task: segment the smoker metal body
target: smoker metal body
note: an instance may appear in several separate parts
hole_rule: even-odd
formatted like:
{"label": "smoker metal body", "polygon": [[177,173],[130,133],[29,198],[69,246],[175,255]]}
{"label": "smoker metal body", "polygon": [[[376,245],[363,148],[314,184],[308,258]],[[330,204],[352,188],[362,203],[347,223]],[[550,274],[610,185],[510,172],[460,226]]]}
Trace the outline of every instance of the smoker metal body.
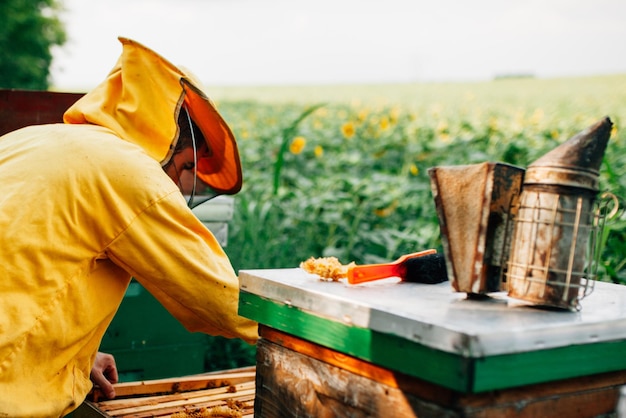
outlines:
{"label": "smoker metal body", "polygon": [[588,261],[594,257],[589,252],[589,237],[594,235],[596,222],[593,212],[593,200],[582,196],[548,193],[535,190],[526,190],[523,194],[518,213],[512,251],[513,257],[510,261],[508,271],[509,295],[537,304],[569,309],[579,309],[578,301],[589,294],[593,288],[595,272],[589,270]]}
{"label": "smoker metal body", "polygon": [[524,173],[523,169],[509,164],[488,162],[471,165],[436,167],[429,169],[432,190],[438,215],[447,271],[452,286],[455,291],[471,294],[480,294],[501,291],[502,281],[510,249],[510,237],[513,227],[512,216],[520,195]]}
{"label": "smoker metal body", "polygon": [[509,296],[539,305],[574,310],[580,309],[580,300],[592,292],[597,266],[594,262],[597,248],[595,237],[602,222],[596,209],[599,186],[599,169],[610,134],[612,123],[606,118],[571,138],[530,165],[527,170],[516,218],[507,278]]}

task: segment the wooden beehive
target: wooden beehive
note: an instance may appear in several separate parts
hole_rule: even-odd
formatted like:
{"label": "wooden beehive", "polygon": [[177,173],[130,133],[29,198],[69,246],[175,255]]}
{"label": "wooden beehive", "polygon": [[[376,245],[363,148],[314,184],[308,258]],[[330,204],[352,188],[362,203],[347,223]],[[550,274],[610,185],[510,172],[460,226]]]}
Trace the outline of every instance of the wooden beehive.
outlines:
{"label": "wooden beehive", "polygon": [[115,385],[116,399],[106,400],[98,388],[93,390],[86,401],[71,415],[76,418],[112,417],[119,418],[165,417],[179,418],[186,417],[252,417],[254,413],[255,383],[256,367],[234,369],[234,370],[182,377],[144,381],[119,383]]}

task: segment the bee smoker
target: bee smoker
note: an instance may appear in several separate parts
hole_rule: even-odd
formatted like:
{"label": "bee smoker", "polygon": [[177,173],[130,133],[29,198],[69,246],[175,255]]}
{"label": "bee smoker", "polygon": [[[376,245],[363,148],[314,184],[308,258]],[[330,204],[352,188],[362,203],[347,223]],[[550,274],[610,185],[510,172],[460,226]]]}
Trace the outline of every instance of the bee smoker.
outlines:
{"label": "bee smoker", "polygon": [[509,243],[513,228],[513,217],[512,208],[516,208],[522,186],[524,172],[522,168],[503,163],[484,162],[480,164],[432,167],[428,171],[431,181],[431,187],[439,220],[447,273],[454,291],[467,293],[468,297],[500,291],[510,248]]}
{"label": "bee smoker", "polygon": [[538,305],[573,310],[580,309],[579,300],[591,292],[595,273],[593,264],[595,247],[593,243],[595,230],[599,223],[597,213],[594,207],[599,189],[599,170],[610,135],[612,124],[609,118],[605,118],[594,125],[577,134],[533,163],[527,168],[515,220],[507,274],[508,296]]}

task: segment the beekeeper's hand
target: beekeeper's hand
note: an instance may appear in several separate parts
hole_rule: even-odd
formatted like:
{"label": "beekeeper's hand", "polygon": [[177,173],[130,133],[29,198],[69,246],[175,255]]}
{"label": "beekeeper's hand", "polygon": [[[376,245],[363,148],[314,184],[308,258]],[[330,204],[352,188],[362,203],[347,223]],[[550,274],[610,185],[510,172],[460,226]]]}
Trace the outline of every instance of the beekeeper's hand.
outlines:
{"label": "beekeeper's hand", "polygon": [[113,384],[118,382],[118,373],[114,357],[110,354],[98,352],[96,356],[95,361],[90,374],[90,379],[94,384],[99,386],[102,391],[107,398],[111,399],[115,397],[115,392]]}

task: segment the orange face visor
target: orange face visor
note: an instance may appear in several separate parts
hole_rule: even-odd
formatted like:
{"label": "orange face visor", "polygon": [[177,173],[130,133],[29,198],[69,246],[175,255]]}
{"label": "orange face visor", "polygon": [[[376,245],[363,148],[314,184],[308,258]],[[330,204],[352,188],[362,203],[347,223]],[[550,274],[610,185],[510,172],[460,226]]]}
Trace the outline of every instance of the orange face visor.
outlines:
{"label": "orange face visor", "polygon": [[203,94],[183,80],[185,92],[184,102],[191,118],[201,131],[208,146],[208,152],[197,155],[196,176],[218,194],[234,194],[240,191],[243,179],[237,143],[230,129],[215,108]]}

